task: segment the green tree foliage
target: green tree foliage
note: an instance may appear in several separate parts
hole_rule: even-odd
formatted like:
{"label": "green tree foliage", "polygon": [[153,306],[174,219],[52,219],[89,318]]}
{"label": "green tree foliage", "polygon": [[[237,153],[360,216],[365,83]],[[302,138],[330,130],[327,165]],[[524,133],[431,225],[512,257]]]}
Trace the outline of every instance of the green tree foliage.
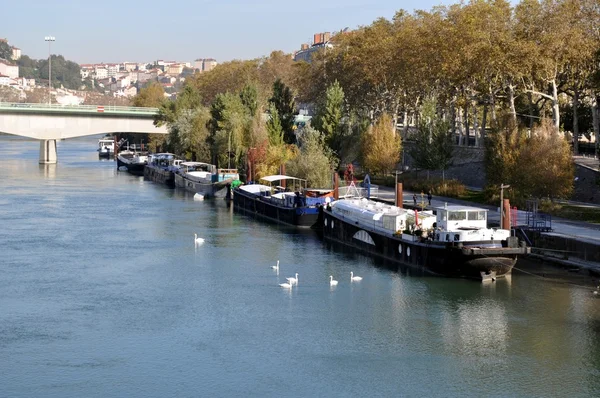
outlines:
{"label": "green tree foliage", "polygon": [[[51,66],[52,70],[52,86],[57,87],[62,86],[69,89],[80,89],[82,85],[80,70],[80,66],[75,62],[67,60],[61,55],[54,55],[53,53]],[[48,79],[48,59],[42,59],[37,62],[37,67],[40,79]]]}
{"label": "green tree foliage", "polygon": [[342,120],[344,116],[344,92],[337,79],[333,84],[328,87],[326,92],[324,101],[318,106],[316,114],[311,121],[312,126],[323,133],[326,142],[334,152],[338,153],[341,148],[344,130],[344,126]]}
{"label": "green tree foliage", "polygon": [[170,130],[167,142],[172,151],[194,161],[208,161],[210,158],[209,130],[207,126],[210,118],[209,110],[205,107],[201,105],[191,109],[183,109],[169,126]]}
{"label": "green tree foliage", "polygon": [[498,125],[487,138],[485,145],[485,153],[484,160],[488,185],[495,186],[502,184],[509,184],[514,185],[518,182],[516,180],[519,173],[519,166],[518,161],[521,149],[526,143],[526,132],[518,128],[515,121],[507,115],[503,117]]}
{"label": "green tree foliage", "polygon": [[415,167],[427,170],[442,170],[443,173],[451,166],[454,154],[454,136],[450,128],[450,124],[437,114],[437,102],[434,100],[429,100],[424,102],[422,109],[422,116],[417,127],[417,131],[414,137],[414,143],[409,152],[412,158]]}
{"label": "green tree foliage", "polygon": [[250,116],[254,116],[257,112],[259,107],[258,98],[258,91],[255,84],[246,84],[240,93],[240,98],[243,104],[246,108]]}
{"label": "green tree foliage", "polygon": [[288,144],[294,144],[296,140],[294,132],[295,128],[294,123],[297,112],[296,107],[295,100],[291,90],[288,86],[283,83],[281,79],[277,79],[273,84],[273,95],[269,101],[273,104],[277,111],[280,119],[284,134],[284,141]]}
{"label": "green tree foliage", "polygon": [[273,146],[282,146],[284,143],[284,134],[280,119],[279,114],[276,107],[272,103],[269,108],[269,117],[266,124],[266,129],[268,134],[269,144]]}
{"label": "green tree foliage", "polygon": [[0,58],[3,59],[10,61],[12,60],[12,49],[10,45],[6,42],[4,41],[0,41]]}
{"label": "green tree foliage", "polygon": [[287,163],[286,167],[290,174],[307,180],[308,186],[316,188],[330,188],[332,181],[332,174],[337,166],[337,160],[328,146],[325,142],[323,135],[318,131],[310,127],[305,127],[302,131],[298,138],[299,148],[297,156],[292,160]]}
{"label": "green tree foliage", "polygon": [[249,122],[253,119],[249,115],[239,95],[227,93],[225,94],[218,94],[210,109],[211,118],[210,123],[211,135],[213,146],[213,155],[218,160],[218,165],[225,165],[233,167],[241,167],[241,158],[246,149],[244,145],[244,139]]}
{"label": "green tree foliage", "polygon": [[363,166],[369,171],[375,174],[385,174],[395,169],[400,157],[401,143],[401,138],[394,130],[391,117],[388,114],[384,113],[370,130],[363,135],[362,140],[362,146]]}

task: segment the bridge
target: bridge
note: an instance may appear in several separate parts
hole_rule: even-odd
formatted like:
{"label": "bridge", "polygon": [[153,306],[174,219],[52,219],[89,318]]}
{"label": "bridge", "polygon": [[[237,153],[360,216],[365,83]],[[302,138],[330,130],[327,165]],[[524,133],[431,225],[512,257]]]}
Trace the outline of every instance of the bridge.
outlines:
{"label": "bridge", "polygon": [[149,108],[114,106],[78,105],[68,105],[29,103],[6,103],[0,102],[0,132],[40,140],[40,164],[57,163],[56,141],[71,138],[107,133],[139,133],[164,134],[168,133],[166,126],[157,127],[153,125],[154,118],[158,111],[158,108]]}

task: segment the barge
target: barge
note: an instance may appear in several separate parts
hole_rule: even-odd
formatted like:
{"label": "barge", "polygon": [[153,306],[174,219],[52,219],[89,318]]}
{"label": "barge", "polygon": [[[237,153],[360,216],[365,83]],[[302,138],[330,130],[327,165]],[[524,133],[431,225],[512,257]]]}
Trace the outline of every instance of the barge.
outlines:
{"label": "barge", "polygon": [[358,250],[404,266],[410,266],[435,275],[491,280],[510,274],[519,256],[530,253],[530,249],[516,237],[512,236],[510,230],[487,227],[487,209],[453,205],[435,209],[437,213],[407,210],[386,204],[365,199],[348,199],[335,201],[323,209],[323,237],[327,240],[350,246]]}
{"label": "barge", "polygon": [[175,187],[175,173],[179,170],[182,160],[176,158],[174,154],[168,153],[159,153],[157,154],[152,154],[148,156],[148,163],[144,169],[144,178],[148,180],[167,185],[168,187],[173,188]]}
{"label": "barge", "polygon": [[279,181],[298,183],[297,189],[289,190],[281,186],[272,187],[271,185],[256,184],[244,185],[235,188],[233,192],[233,200],[235,208],[267,220],[291,226],[303,228],[314,228],[319,226],[321,207],[333,200],[333,189],[314,189],[306,188],[306,180],[283,175],[273,175],[260,179],[270,184]]}
{"label": "barge", "polygon": [[179,164],[179,169],[175,175],[175,186],[186,190],[193,193],[197,193],[205,197],[230,198],[230,191],[231,185],[234,181],[239,180],[239,172],[235,169],[219,169],[214,165],[201,162],[183,162]]}

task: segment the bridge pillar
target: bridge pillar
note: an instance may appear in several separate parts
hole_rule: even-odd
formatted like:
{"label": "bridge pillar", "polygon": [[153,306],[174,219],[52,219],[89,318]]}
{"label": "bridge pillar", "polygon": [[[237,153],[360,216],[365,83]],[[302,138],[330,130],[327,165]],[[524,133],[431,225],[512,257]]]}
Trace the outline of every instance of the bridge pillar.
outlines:
{"label": "bridge pillar", "polygon": [[56,140],[40,140],[40,145],[39,164],[53,164],[57,163],[57,157]]}

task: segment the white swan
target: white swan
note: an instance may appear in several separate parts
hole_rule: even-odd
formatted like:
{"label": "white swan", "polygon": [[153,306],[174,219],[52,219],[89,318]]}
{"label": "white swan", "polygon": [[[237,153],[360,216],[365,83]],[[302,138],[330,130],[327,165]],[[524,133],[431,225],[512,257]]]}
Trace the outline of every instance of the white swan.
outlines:
{"label": "white swan", "polygon": [[289,277],[285,279],[289,280],[287,281],[293,285],[294,284],[298,284],[298,273],[295,273],[295,277]]}
{"label": "white swan", "polygon": [[600,285],[598,286],[597,287],[595,291],[593,291],[594,296],[595,295],[599,295],[600,293]]}
{"label": "white swan", "polygon": [[279,260],[277,260],[277,264],[275,266],[271,266],[271,269],[279,271]]}
{"label": "white swan", "polygon": [[287,289],[291,289],[293,285],[292,283],[282,283],[278,285],[281,287]]}
{"label": "white swan", "polygon": [[331,274],[330,276],[330,286],[337,286],[338,282],[337,280],[333,280],[333,276]]}
{"label": "white swan", "polygon": [[196,245],[200,245],[204,243],[206,241],[202,238],[198,238],[197,234],[195,232],[194,237],[194,241]]}
{"label": "white swan", "polygon": [[363,278],[359,276],[354,276],[352,270],[351,272],[351,282],[357,282],[362,280]]}

